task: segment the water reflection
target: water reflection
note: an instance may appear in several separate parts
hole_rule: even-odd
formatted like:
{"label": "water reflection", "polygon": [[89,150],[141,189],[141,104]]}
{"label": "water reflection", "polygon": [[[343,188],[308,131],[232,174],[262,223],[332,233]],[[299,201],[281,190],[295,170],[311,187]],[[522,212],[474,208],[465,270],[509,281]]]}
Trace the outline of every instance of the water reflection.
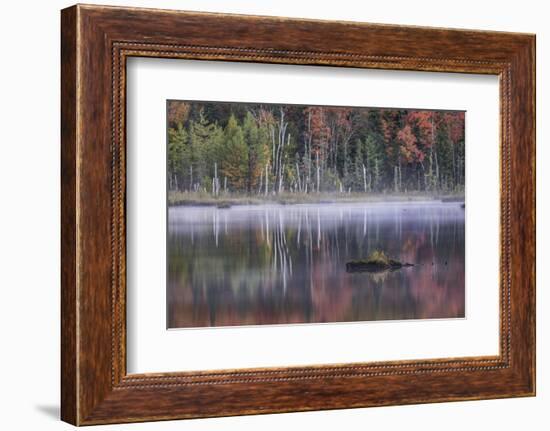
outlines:
{"label": "water reflection", "polygon": [[[170,207],[168,216],[168,327],[189,327],[411,319],[464,317],[464,210],[456,203],[423,203],[375,204],[355,203],[349,204],[282,205],[236,206],[224,209],[213,207]],[[377,248],[397,259],[418,265],[396,271],[372,274],[346,272],[346,261],[363,258]]]}

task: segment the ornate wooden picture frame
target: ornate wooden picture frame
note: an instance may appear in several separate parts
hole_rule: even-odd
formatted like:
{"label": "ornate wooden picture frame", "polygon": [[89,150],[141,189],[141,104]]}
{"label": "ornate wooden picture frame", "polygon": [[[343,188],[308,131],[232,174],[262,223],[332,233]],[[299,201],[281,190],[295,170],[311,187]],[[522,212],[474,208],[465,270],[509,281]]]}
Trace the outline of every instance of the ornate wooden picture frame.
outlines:
{"label": "ornate wooden picture frame", "polygon": [[[62,235],[61,416],[65,422],[81,425],[360,407],[526,396],[535,395],[535,35],[414,27],[110,7],[77,5],[62,11],[61,42]],[[500,355],[487,357],[469,357],[274,368],[144,374],[128,374],[126,370],[126,260],[125,203],[126,181],[126,59],[134,56],[301,65],[326,65],[358,68],[491,74],[500,77],[500,146],[501,162],[500,229]]]}

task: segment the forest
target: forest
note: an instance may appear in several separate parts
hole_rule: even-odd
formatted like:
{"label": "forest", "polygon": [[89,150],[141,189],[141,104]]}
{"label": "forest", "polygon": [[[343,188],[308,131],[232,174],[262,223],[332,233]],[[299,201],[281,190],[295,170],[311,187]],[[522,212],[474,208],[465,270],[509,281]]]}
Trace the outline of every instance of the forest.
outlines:
{"label": "forest", "polygon": [[167,102],[168,149],[167,154],[167,182],[170,202],[185,201],[188,197],[214,199],[228,196],[239,197],[272,198],[279,195],[313,196],[321,194],[357,196],[374,195],[419,195],[424,196],[463,195],[465,180],[465,113],[461,111],[449,111],[321,106],[279,105],[271,104],[171,101]]}

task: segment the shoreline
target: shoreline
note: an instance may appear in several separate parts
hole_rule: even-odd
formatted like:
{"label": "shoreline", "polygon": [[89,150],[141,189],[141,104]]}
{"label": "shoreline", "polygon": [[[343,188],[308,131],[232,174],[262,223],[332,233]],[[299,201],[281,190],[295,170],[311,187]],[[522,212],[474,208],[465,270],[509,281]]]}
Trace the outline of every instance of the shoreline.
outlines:
{"label": "shoreline", "polygon": [[216,198],[209,196],[189,196],[168,197],[167,207],[196,206],[202,206],[207,207],[214,206],[220,208],[229,208],[233,206],[252,205],[284,205],[317,204],[360,203],[403,203],[424,202],[457,203],[464,205],[466,197],[462,194],[428,195],[424,194],[412,195],[394,195],[388,194],[362,195],[348,195],[342,196],[326,194],[317,196],[313,195],[299,195],[285,194],[265,197],[251,196],[225,196]]}

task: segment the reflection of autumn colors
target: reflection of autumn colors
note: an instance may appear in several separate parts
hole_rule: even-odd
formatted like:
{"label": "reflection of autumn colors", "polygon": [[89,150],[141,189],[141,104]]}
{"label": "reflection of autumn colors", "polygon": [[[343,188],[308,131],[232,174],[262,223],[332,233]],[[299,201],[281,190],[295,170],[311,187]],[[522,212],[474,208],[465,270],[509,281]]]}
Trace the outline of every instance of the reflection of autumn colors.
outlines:
{"label": "reflection of autumn colors", "polygon": [[[227,209],[212,207],[173,207],[169,208],[168,263],[168,327],[188,327],[304,323],[463,317],[465,308],[464,268],[464,211],[458,203],[353,204],[235,206]],[[417,265],[396,271],[375,274],[346,272],[345,263],[350,260],[363,258],[377,248],[399,260]]]}

